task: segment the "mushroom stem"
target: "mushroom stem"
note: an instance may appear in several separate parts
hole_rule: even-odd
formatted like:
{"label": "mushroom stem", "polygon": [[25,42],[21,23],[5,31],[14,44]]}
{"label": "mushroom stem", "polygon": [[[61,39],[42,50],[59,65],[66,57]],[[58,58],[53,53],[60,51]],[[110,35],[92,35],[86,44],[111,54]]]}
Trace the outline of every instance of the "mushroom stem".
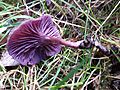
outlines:
{"label": "mushroom stem", "polygon": [[63,40],[65,39],[60,39],[60,44],[70,47],[75,48],[79,48],[79,46],[83,41],[84,40],[74,42],[68,41]]}
{"label": "mushroom stem", "polygon": [[62,45],[63,45],[74,48],[86,49],[91,48],[94,46],[96,47],[102,52],[106,55],[109,56],[110,55],[110,51],[105,47],[98,42],[99,41],[87,40],[83,40],[75,42],[67,41],[61,38],[51,37],[49,37],[49,40],[53,43],[58,43]]}
{"label": "mushroom stem", "polygon": [[51,41],[49,42],[56,43],[66,46],[74,48],[79,48],[79,46],[82,42],[83,43],[84,40],[79,41],[75,42],[67,41],[61,38],[51,37],[49,37],[45,38],[50,40]]}

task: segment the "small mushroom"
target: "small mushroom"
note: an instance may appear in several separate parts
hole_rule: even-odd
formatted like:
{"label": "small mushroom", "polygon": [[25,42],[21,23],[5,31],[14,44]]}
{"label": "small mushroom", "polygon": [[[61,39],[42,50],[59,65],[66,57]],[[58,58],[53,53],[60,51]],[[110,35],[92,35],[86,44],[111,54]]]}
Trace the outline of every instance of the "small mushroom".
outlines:
{"label": "small mushroom", "polygon": [[61,37],[59,33],[59,32],[56,27],[53,23],[50,15],[44,15],[39,18],[31,20],[28,20],[24,22],[19,26],[13,30],[12,31],[10,34],[10,36],[7,43],[7,49],[9,53],[12,57],[23,65],[33,65],[44,59],[48,56],[53,56],[58,53],[59,53],[61,49],[61,45],[58,43],[53,41],[53,42],[47,38],[52,37],[58,38],[60,39]]}
{"label": "small mushroom", "polygon": [[51,4],[51,0],[46,0],[47,5],[49,6]]}
{"label": "small mushroom", "polygon": [[9,55],[11,55],[15,61],[16,59],[20,64],[25,65],[33,65],[38,63],[42,60],[47,58],[49,56],[53,56],[58,53],[59,53],[61,49],[61,45],[70,46],[68,47],[77,48],[83,48],[81,49],[87,48],[91,48],[94,44],[90,43],[93,41],[86,40],[88,41],[83,40],[75,42],[67,41],[66,41],[63,39],[61,37],[59,32],[54,24],[50,15],[44,15],[40,17],[40,18],[28,20],[23,22],[23,23],[13,30],[11,32],[9,38],[7,42],[7,48]]}
{"label": "small mushroom", "polygon": [[53,56],[58,53],[59,53],[61,49],[61,45],[63,45],[76,48],[80,46],[79,45],[81,41],[75,42],[66,41],[63,39],[61,37],[59,32],[54,24],[50,15],[44,15],[40,17],[40,18],[28,20],[24,22],[19,26],[13,30],[11,32],[9,38],[7,42],[7,49],[10,55],[21,64],[24,65],[33,65],[39,63],[39,61],[40,61],[48,57],[49,56]]}

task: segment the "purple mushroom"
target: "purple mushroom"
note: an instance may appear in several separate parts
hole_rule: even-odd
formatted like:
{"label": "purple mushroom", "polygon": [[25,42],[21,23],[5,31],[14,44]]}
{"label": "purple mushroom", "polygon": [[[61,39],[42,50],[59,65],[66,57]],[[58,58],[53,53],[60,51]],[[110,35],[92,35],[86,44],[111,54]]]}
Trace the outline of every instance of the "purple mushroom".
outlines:
{"label": "purple mushroom", "polygon": [[47,58],[49,56],[53,56],[58,53],[59,53],[61,49],[61,45],[63,45],[75,48],[90,48],[92,45],[90,41],[88,42],[84,40],[78,41],[76,42],[66,41],[63,39],[61,37],[59,32],[54,24],[50,15],[44,15],[39,18],[35,19],[33,19],[25,21],[11,32],[7,43],[7,48],[9,53],[13,58],[13,59],[18,61],[20,64],[25,65],[33,65],[38,63],[42,60]]}
{"label": "purple mushroom", "polygon": [[46,0],[47,5],[49,6],[51,4],[51,0]]}
{"label": "purple mushroom", "polygon": [[60,44],[55,42],[56,43],[51,42],[49,39],[49,37],[61,38],[59,32],[53,23],[51,17],[48,15],[44,15],[39,18],[31,20],[28,20],[22,23],[21,25],[14,29],[12,33],[11,33],[7,43],[7,48],[9,53],[12,57],[23,65],[31,65],[35,64],[44,59],[48,56],[52,56],[60,52],[61,48]]}
{"label": "purple mushroom", "polygon": [[69,41],[64,41],[61,37],[59,32],[53,22],[50,15],[44,15],[39,18],[31,20],[28,20],[24,22],[19,26],[13,30],[12,31],[10,34],[10,36],[7,43],[7,48],[10,55],[16,60],[23,65],[33,65],[44,59],[49,56],[53,56],[58,53],[60,52],[61,48],[61,44],[68,46],[75,47],[76,47],[74,43],[72,43]]}

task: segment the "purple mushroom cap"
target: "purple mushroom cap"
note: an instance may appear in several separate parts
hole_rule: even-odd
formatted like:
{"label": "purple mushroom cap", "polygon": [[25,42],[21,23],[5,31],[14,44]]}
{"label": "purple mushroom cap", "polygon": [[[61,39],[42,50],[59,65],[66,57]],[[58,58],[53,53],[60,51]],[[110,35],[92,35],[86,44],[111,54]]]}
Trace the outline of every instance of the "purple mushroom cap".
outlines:
{"label": "purple mushroom cap", "polygon": [[46,0],[47,5],[50,5],[51,4],[51,0]]}
{"label": "purple mushroom cap", "polygon": [[59,32],[54,24],[50,15],[44,15],[39,18],[30,20],[28,20],[24,22],[16,28],[11,33],[8,40],[7,44],[7,48],[10,55],[21,64],[24,65],[33,65],[38,63],[42,60],[49,56],[53,56],[61,51],[61,47],[60,43],[54,42],[56,43],[51,42],[49,38],[48,40],[49,37],[61,38]]}

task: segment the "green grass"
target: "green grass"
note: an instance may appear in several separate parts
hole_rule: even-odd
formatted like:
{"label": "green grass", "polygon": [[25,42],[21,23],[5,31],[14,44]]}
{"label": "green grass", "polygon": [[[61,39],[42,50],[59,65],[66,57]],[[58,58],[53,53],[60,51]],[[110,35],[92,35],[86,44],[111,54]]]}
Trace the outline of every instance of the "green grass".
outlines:
{"label": "green grass", "polygon": [[[21,23],[20,20],[40,17],[42,14],[44,9],[44,12],[53,16],[53,20],[56,25],[58,28],[63,38],[68,39],[79,39],[77,40],[86,39],[87,34],[92,36],[90,37],[94,37],[98,39],[99,39],[100,42],[110,49],[110,45],[114,45],[120,48],[120,44],[119,40],[120,36],[120,1],[118,0],[112,0],[108,4],[108,0],[102,0],[105,2],[100,6],[102,2],[99,2],[97,7],[94,1],[92,0],[51,0],[53,5],[47,6],[45,0],[33,0],[29,3],[28,10],[31,14],[30,15],[26,15],[25,11],[26,7],[27,4],[22,2],[23,1],[9,0],[7,3],[5,0],[1,0],[0,3],[0,34],[1,36],[0,41],[3,43],[0,43],[0,47],[1,53],[6,50],[6,42],[4,43],[2,42],[8,35],[11,29],[17,26]],[[82,50],[84,49],[74,49],[66,47],[63,47],[60,53],[53,57],[49,58],[46,60],[42,61],[38,64],[31,67],[18,66],[13,69],[12,68],[8,71],[1,63],[0,66],[0,89],[5,87],[11,90],[63,90],[61,89],[68,90],[83,90],[88,87],[89,84],[98,81],[99,87],[100,88],[102,88],[101,83],[101,82],[105,80],[101,77],[105,77],[104,72],[108,73],[108,66],[106,66],[111,64],[111,58],[108,57],[103,55],[96,57],[95,58],[96,54],[100,54],[97,50],[96,48]],[[120,53],[120,52],[117,52],[113,51],[113,54],[117,57],[115,61],[120,61],[120,57],[116,55]],[[40,8],[36,9],[35,6],[37,3]],[[93,0],[96,1],[97,3],[97,0]],[[84,1],[86,2],[81,2]]]}

